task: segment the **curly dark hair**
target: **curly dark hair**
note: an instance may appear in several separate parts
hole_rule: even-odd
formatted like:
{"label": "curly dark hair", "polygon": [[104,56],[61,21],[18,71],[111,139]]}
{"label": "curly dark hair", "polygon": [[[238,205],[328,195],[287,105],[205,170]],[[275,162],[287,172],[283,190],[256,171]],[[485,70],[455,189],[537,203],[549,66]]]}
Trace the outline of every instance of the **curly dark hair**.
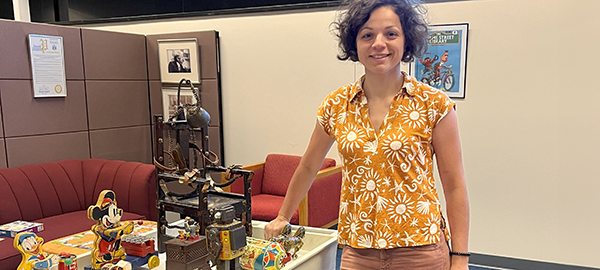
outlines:
{"label": "curly dark hair", "polygon": [[337,59],[344,60],[351,60],[355,62],[359,61],[357,53],[356,39],[359,30],[368,20],[372,12],[376,9],[383,6],[389,6],[393,8],[400,19],[400,21],[405,38],[405,44],[404,53],[402,57],[402,62],[410,62],[423,56],[427,50],[428,44],[428,25],[425,18],[427,11],[419,0],[345,0],[341,5],[342,11],[338,13],[336,20],[332,24],[332,29],[339,41],[338,44],[340,51]]}

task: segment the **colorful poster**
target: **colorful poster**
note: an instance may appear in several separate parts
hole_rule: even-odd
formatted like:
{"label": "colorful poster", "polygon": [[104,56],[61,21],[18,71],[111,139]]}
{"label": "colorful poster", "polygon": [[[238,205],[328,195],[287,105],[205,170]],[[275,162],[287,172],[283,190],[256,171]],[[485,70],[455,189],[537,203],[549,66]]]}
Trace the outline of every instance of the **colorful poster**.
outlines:
{"label": "colorful poster", "polygon": [[468,24],[457,24],[455,25],[447,25],[431,26],[429,33],[429,45],[426,53],[423,58],[417,59],[411,64],[411,74],[417,78],[421,82],[426,83],[447,93],[449,97],[460,98],[465,98],[466,53]]}

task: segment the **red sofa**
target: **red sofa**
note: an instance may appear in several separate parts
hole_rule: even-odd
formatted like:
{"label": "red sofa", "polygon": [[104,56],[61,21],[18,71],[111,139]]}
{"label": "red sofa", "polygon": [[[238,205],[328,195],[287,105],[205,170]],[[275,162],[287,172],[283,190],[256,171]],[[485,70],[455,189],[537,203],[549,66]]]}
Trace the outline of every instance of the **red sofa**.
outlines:
{"label": "red sofa", "polygon": [[[269,154],[264,162],[243,166],[242,169],[254,171],[254,176],[251,183],[252,207],[252,220],[270,221],[276,218],[281,207],[292,176],[299,164],[302,157],[297,155],[277,154]],[[328,228],[337,224],[342,180],[342,166],[336,166],[336,160],[329,158],[325,158],[308,193],[302,200],[291,218],[290,223],[296,225]],[[243,194],[243,181],[237,181],[224,190]],[[224,174],[222,174],[222,182],[227,181]]]}
{"label": "red sofa", "polygon": [[[89,159],[85,160],[67,160],[56,162],[49,162],[12,168],[0,169],[0,225],[17,220],[40,222],[44,224],[44,231],[38,233],[46,242],[55,239],[90,229],[95,222],[88,219],[86,210],[90,205],[95,204],[99,194],[102,190],[109,189],[115,191],[118,207],[124,209],[122,220],[136,220],[141,219],[156,220],[156,181],[154,165],[144,164],[136,162],[114,161],[99,159]],[[16,269],[20,262],[22,256],[13,246],[13,238],[5,238],[0,243],[0,269]]]}

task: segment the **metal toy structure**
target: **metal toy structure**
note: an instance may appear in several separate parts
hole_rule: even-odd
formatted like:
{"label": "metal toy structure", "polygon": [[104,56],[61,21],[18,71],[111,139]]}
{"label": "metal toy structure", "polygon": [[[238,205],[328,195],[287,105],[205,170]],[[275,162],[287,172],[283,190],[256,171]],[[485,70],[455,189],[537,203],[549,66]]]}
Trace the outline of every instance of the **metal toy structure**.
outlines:
{"label": "metal toy structure", "polygon": [[[201,106],[199,90],[188,79],[182,79],[179,84],[177,101],[178,107],[174,114],[165,118],[161,116],[154,116],[155,138],[155,156],[154,160],[157,170],[158,243],[161,252],[167,250],[167,269],[171,270],[186,269],[208,270],[213,265],[219,270],[255,269],[273,270],[280,269],[292,257],[296,256],[303,243],[304,228],[299,229],[294,235],[287,233],[272,241],[268,241],[252,238],[251,193],[250,183],[255,172],[241,169],[239,165],[224,167],[219,164],[218,156],[209,150],[208,127],[210,123],[210,116]],[[184,83],[189,85],[197,101],[195,104],[181,104],[179,98],[181,88]],[[181,217],[186,216],[183,227],[167,223],[165,215],[167,211],[179,213]],[[220,189],[238,181],[243,181],[244,195],[224,191]],[[179,228],[180,239],[169,237],[166,233],[166,228]],[[211,175],[225,173],[227,182],[223,183],[214,183]]]}

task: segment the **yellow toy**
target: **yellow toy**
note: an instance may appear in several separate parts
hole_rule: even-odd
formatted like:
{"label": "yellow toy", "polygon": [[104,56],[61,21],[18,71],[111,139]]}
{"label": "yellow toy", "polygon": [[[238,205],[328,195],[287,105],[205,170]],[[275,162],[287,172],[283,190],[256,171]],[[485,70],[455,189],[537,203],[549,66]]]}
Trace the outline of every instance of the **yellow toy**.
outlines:
{"label": "yellow toy", "polygon": [[135,225],[131,222],[125,223],[120,222],[122,216],[123,210],[118,208],[114,192],[110,190],[103,190],[100,194],[96,204],[88,207],[87,214],[89,219],[97,221],[97,224],[92,226],[91,230],[96,236],[91,254],[91,269],[100,269],[106,264],[116,264],[127,257],[121,243],[121,237],[132,232]]}
{"label": "yellow toy", "polygon": [[22,259],[17,269],[17,270],[48,269],[54,264],[59,262],[60,257],[56,255],[49,255],[42,251],[43,238],[39,237],[34,233],[30,232],[21,232],[16,235],[13,242],[13,246],[21,253]]}

